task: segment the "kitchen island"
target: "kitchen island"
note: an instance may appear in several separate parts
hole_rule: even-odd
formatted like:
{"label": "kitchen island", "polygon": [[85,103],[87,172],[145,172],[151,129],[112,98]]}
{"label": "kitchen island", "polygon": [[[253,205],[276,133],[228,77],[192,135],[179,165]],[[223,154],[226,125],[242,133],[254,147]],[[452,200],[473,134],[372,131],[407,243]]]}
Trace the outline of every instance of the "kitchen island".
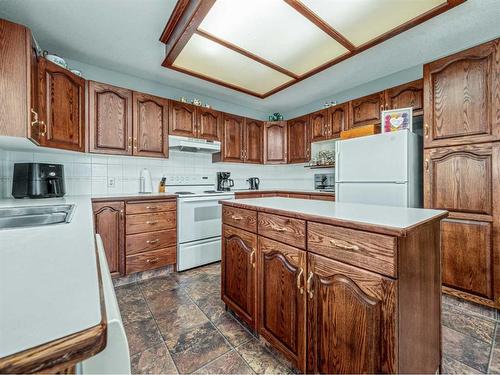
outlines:
{"label": "kitchen island", "polygon": [[429,210],[272,197],[223,201],[222,282],[221,292],[224,303],[263,338],[284,355],[300,372],[329,373],[434,373],[440,368],[441,350],[440,316],[441,308],[440,232],[440,220],[447,216],[447,211]]}

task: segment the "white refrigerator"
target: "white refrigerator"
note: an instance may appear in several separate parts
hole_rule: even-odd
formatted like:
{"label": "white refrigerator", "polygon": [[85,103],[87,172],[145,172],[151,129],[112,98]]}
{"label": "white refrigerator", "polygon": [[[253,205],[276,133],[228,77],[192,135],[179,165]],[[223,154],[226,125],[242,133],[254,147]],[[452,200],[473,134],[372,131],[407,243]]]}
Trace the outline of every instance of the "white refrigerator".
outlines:
{"label": "white refrigerator", "polygon": [[421,136],[406,130],[396,132],[380,134],[339,141],[336,146],[336,200],[340,202],[375,204],[378,205],[412,207],[422,207],[422,165]]}

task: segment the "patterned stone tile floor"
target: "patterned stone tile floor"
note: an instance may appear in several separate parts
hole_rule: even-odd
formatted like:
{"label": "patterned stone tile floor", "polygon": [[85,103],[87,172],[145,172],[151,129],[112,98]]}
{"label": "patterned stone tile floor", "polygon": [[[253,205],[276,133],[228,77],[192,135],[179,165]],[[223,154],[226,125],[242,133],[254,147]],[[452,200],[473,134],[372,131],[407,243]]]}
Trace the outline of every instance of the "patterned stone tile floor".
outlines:
{"label": "patterned stone tile floor", "polygon": [[[132,372],[137,373],[157,373],[238,374],[268,374],[296,372],[281,355],[260,341],[225,309],[220,297],[220,264],[216,263],[196,269],[178,273],[160,274],[147,280],[135,279],[130,283],[115,288],[129,342]],[[447,296],[443,296],[442,330],[443,336],[443,373],[500,373],[500,330],[497,311]]]}

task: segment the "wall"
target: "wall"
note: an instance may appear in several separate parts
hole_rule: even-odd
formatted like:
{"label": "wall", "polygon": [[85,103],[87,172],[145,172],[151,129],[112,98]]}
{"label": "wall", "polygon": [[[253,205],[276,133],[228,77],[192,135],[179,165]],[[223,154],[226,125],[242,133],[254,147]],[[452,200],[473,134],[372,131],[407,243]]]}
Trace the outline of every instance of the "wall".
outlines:
{"label": "wall", "polygon": [[[235,182],[235,188],[247,188],[246,178],[258,176],[261,180],[261,189],[275,188],[284,189],[314,189],[313,178],[315,171],[300,165],[256,165],[228,163],[211,163],[211,155],[176,151],[171,151],[169,159],[146,158],[122,156],[108,156],[67,152],[25,152],[0,150],[0,196],[5,198],[10,197],[12,182],[13,165],[17,162],[39,162],[62,163],[65,168],[67,195],[76,195],[130,193],[137,193],[139,189],[139,176],[142,168],[148,168],[151,173],[153,181],[153,188],[157,189],[161,176],[208,176],[210,181],[215,184],[216,171],[229,171]],[[108,178],[114,178],[115,186],[108,187]],[[325,169],[318,173],[326,173]]]}
{"label": "wall", "polygon": [[126,74],[95,66],[73,60],[66,59],[69,67],[80,70],[85,79],[98,81],[146,93],[176,100],[183,96],[190,101],[194,98],[198,98],[204,103],[210,104],[214,109],[256,119],[264,120],[268,118],[265,113],[243,106],[200,95],[196,93],[165,85]]}
{"label": "wall", "polygon": [[284,114],[285,119],[290,119],[322,109],[325,102],[330,102],[335,101],[340,104],[360,97],[406,83],[419,79],[423,77],[423,66],[419,65],[381,78],[339,93],[332,93],[332,95],[297,108],[295,110],[286,112]]}

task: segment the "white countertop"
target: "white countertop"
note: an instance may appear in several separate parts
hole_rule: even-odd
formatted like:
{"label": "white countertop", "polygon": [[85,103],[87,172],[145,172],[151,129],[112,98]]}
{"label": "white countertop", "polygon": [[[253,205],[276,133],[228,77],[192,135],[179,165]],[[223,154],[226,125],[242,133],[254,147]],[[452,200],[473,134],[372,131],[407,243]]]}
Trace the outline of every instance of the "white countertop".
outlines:
{"label": "white countertop", "polygon": [[4,357],[94,326],[101,322],[101,311],[97,270],[96,263],[95,240],[90,196],[53,199],[29,200],[0,199],[0,207],[64,204],[76,204],[71,223],[35,227],[0,230],[0,357]]}
{"label": "white countertop", "polygon": [[280,191],[280,192],[301,193],[308,194],[306,193],[315,194],[335,194],[335,192],[329,191],[321,191],[313,189],[305,189],[283,188],[265,188],[263,189],[254,190],[248,189],[233,189],[230,191],[237,193],[242,193],[246,192],[255,193],[262,193]]}
{"label": "white countertop", "polygon": [[306,215],[319,216],[332,219],[354,222],[378,226],[390,227],[398,229],[406,229],[445,213],[446,211],[439,210],[371,205],[313,200],[291,198],[273,197],[267,198],[236,199],[231,201],[236,203],[259,208],[265,208],[292,212]]}

